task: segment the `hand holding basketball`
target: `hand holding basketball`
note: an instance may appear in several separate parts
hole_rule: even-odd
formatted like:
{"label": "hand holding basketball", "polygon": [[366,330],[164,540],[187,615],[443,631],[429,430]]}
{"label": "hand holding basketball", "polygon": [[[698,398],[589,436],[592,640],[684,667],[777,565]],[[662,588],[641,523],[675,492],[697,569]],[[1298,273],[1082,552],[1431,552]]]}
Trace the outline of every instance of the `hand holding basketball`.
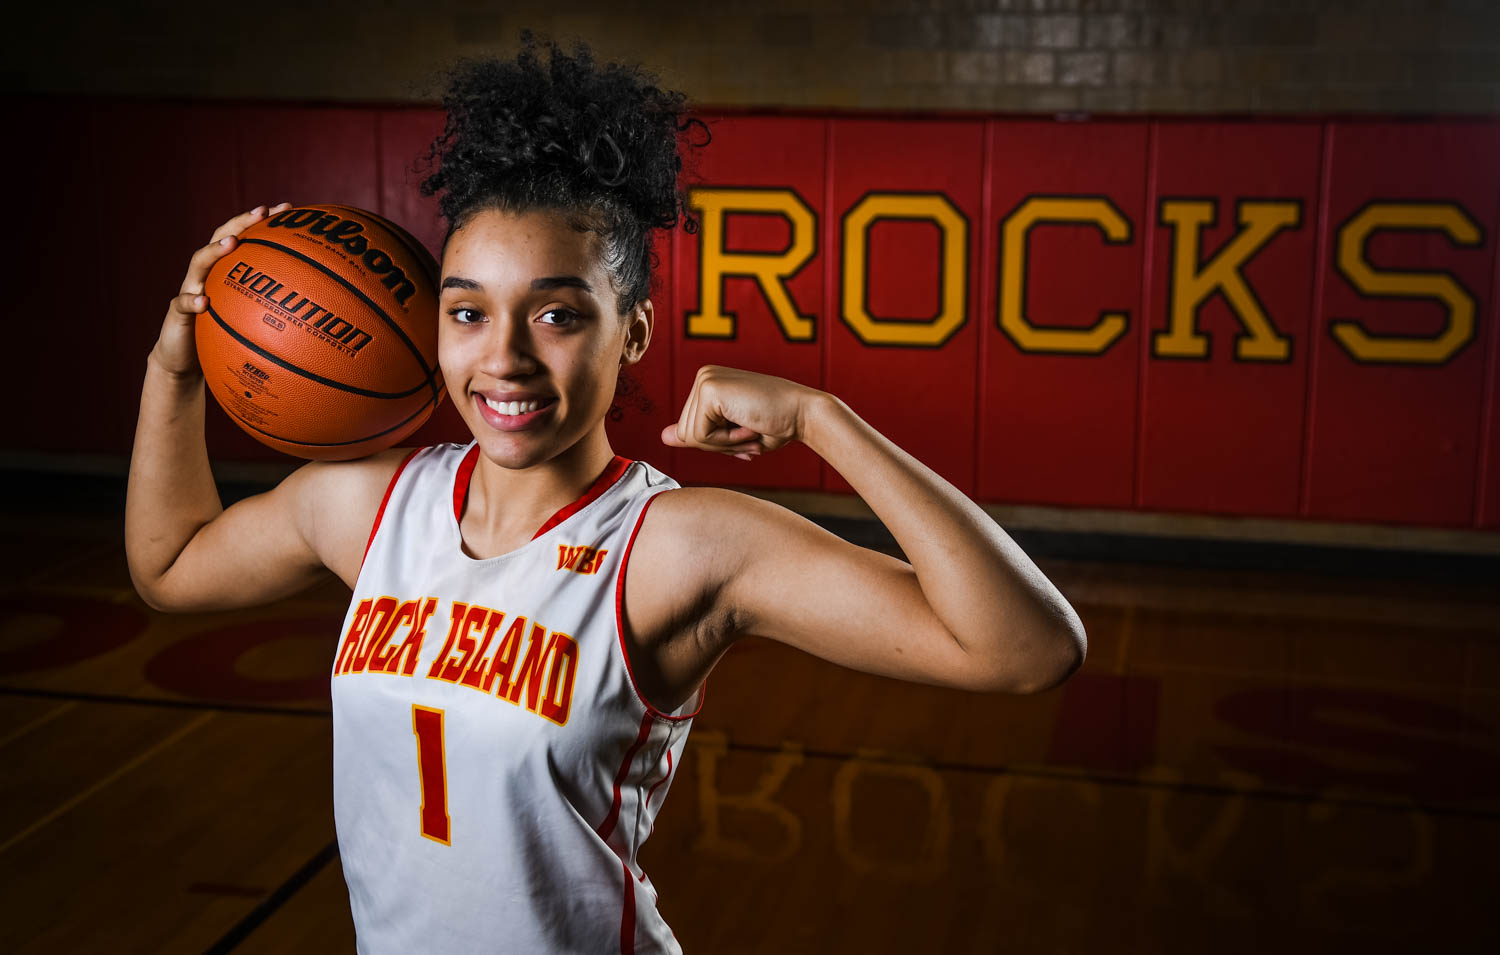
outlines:
{"label": "hand holding basketball", "polygon": [[729,454],[745,460],[805,437],[805,420],[810,403],[824,393],[783,378],[722,366],[706,365],[701,367],[677,422],[662,431],[662,441],[670,446],[695,448]]}
{"label": "hand holding basketball", "polygon": [[187,376],[201,373],[195,340],[196,317],[206,309],[208,301],[204,293],[206,276],[212,264],[234,247],[241,231],[269,215],[291,207],[288,202],[269,208],[261,206],[230,219],[215,230],[209,244],[197,250],[192,257],[178,295],[170,302],[159,339],[152,353],[162,368],[176,376]]}

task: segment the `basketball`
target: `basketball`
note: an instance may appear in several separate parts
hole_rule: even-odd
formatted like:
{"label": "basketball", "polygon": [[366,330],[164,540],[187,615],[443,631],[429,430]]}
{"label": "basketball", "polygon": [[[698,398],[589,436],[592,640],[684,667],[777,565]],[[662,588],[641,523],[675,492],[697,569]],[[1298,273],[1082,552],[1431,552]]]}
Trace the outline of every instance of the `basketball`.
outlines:
{"label": "basketball", "polygon": [[370,211],[342,205],[318,204],[287,209],[244,230],[235,249],[212,265],[204,289],[208,304],[195,326],[196,347],[208,388],[224,411],[247,433],[271,448],[306,459],[343,460],[366,456],[394,445],[421,426],[443,400],[445,388],[437,363],[438,266],[426,249],[403,228]]}

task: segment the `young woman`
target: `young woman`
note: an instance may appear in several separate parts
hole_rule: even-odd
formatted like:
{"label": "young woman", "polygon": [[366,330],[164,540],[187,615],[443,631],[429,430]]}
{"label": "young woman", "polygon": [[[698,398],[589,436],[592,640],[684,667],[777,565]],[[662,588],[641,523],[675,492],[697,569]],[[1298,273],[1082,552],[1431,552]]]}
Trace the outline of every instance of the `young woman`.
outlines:
{"label": "young woman", "polygon": [[126,507],[127,556],[138,592],[156,610],[236,609],[277,600],[334,573],[354,591],[333,664],[336,828],[361,951],[678,951],[635,856],[667,791],[712,666],[742,635],[758,634],[861,671],[969,690],[1029,693],[1055,686],[1082,663],[1086,637],[1074,610],[1004,531],[964,495],[869,426],[835,396],[777,377],[717,366],[702,367],[664,444],[748,459],[801,440],[844,476],[897,539],[911,563],[852,545],[773,503],[715,487],[681,487],[648,463],[615,456],[604,425],[621,370],[644,359],[658,322],[649,296],[649,230],[676,225],[684,102],[640,71],[529,42],[516,61],[469,63],[455,74],[447,97],[448,121],[425,192],[438,193],[450,227],[441,258],[440,370],[474,440],[302,467],[269,492],[221,508],[203,440],[204,386],[192,339],[208,269],[249,225],[288,207],[258,208],[226,222],[194,257],[147,364]]}

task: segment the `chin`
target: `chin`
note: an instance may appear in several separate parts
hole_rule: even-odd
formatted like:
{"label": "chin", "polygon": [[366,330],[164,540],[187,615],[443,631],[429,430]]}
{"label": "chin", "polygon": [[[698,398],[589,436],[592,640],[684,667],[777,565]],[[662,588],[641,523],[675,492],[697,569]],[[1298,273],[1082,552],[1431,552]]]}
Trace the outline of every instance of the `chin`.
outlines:
{"label": "chin", "polygon": [[481,453],[493,463],[511,470],[522,470],[544,462],[556,454],[550,442],[545,444],[530,440],[517,440],[510,436],[490,434],[479,439]]}

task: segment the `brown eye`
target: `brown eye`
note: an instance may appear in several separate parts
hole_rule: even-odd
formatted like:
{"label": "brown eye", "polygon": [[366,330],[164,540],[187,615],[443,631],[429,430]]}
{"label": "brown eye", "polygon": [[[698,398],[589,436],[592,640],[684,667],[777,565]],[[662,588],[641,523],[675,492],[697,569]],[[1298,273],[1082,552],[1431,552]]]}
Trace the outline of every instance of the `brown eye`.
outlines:
{"label": "brown eye", "polygon": [[[543,324],[549,324],[563,326],[574,324],[582,318],[577,313],[569,309],[549,309],[541,314],[539,318]],[[550,316],[553,320],[547,320]]]}

